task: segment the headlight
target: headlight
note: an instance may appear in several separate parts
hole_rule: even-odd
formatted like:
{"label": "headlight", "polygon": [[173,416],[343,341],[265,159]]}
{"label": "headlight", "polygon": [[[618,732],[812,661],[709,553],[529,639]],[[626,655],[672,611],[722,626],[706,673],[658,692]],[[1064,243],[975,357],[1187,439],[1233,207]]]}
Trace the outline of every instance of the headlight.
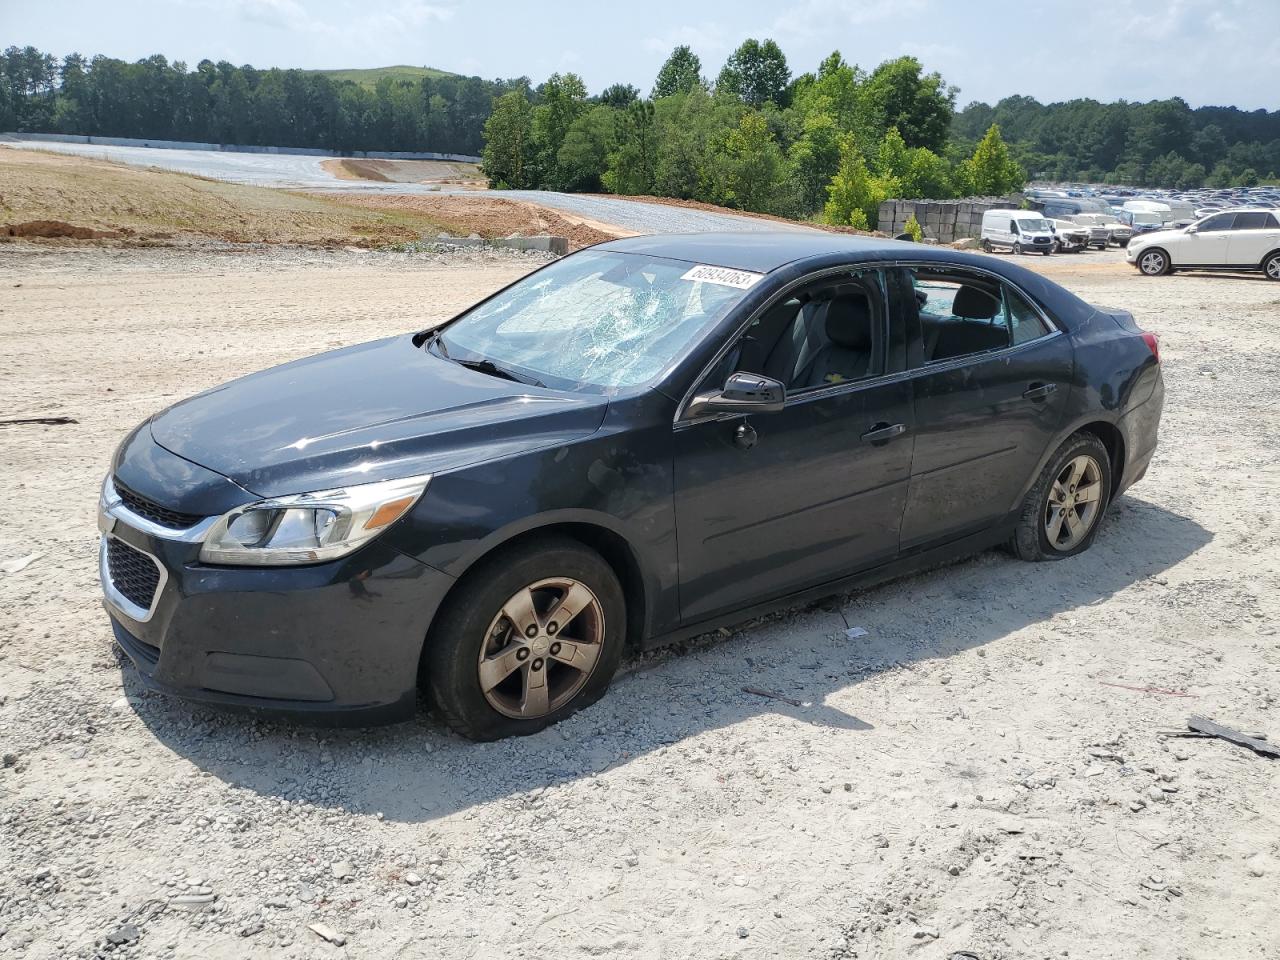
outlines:
{"label": "headlight", "polygon": [[347,555],[377,536],[409,510],[426,489],[430,476],[357,485],[331,490],[270,499],[241,506],[222,516],[211,528],[200,550],[200,562],[229,565],[286,565],[316,563]]}

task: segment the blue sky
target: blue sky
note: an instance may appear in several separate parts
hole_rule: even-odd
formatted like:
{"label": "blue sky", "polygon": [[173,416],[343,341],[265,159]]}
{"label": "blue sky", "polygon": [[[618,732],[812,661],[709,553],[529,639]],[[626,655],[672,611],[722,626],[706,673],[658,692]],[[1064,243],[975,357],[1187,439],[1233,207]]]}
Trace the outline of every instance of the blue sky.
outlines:
{"label": "blue sky", "polygon": [[908,52],[960,88],[959,104],[1020,93],[1046,101],[1081,98],[1144,100],[1179,95],[1193,105],[1232,104],[1248,109],[1280,109],[1280,0],[1110,0],[1106,3],[1035,3],[998,0],[695,0],[628,3],[568,0],[212,0],[0,0],[0,45],[31,45],[60,54],[72,51],[137,59],[157,52],[193,65],[201,58],[280,67],[365,67],[407,62],[487,77],[528,75],[536,84],[554,71],[577,71],[593,92],[614,81],[631,82],[647,92],[662,61],[676,43],[689,43],[712,78],[735,45],[748,36],[776,38],[796,73],[811,70],[834,48],[864,68]]}

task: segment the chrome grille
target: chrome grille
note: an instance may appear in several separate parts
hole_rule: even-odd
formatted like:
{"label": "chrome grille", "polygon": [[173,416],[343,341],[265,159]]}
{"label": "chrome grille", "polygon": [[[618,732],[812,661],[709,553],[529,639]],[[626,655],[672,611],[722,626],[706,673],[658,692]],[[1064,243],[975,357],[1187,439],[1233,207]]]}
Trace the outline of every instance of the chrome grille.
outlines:
{"label": "chrome grille", "polygon": [[112,483],[123,504],[133,513],[161,526],[176,530],[189,528],[205,518],[201,516],[185,513],[167,508],[138,494],[122,484],[118,479],[113,479]]}
{"label": "chrome grille", "polygon": [[106,562],[108,575],[115,590],[127,600],[143,610],[149,610],[160,583],[160,572],[158,566],[149,556],[114,537],[108,537],[106,544]]}

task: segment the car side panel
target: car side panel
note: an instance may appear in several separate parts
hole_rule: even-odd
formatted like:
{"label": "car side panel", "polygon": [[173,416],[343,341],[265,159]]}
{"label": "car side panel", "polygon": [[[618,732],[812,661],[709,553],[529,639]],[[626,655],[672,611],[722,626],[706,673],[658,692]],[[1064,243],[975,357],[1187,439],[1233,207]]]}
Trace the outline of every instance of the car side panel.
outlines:
{"label": "car side panel", "polygon": [[672,419],[675,403],[658,393],[649,394],[611,403],[600,431],[586,439],[436,475],[409,515],[386,533],[387,540],[398,549],[454,577],[460,577],[478,561],[515,537],[558,524],[581,524],[609,531],[627,543],[643,582],[646,601],[645,622],[649,631],[672,629],[678,616],[676,543],[672,483]]}

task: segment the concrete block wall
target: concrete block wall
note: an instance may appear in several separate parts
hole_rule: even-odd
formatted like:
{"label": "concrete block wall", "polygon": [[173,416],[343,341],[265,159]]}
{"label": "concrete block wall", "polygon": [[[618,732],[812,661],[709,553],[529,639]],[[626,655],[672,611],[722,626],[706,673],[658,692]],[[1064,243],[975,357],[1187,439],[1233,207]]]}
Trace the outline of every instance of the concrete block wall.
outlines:
{"label": "concrete block wall", "polygon": [[893,236],[905,232],[906,224],[913,214],[923,229],[924,235],[944,243],[980,235],[983,214],[986,210],[1005,208],[1019,208],[1023,199],[1021,193],[1005,197],[993,198],[975,198],[960,200],[886,200],[879,206],[878,229]]}

